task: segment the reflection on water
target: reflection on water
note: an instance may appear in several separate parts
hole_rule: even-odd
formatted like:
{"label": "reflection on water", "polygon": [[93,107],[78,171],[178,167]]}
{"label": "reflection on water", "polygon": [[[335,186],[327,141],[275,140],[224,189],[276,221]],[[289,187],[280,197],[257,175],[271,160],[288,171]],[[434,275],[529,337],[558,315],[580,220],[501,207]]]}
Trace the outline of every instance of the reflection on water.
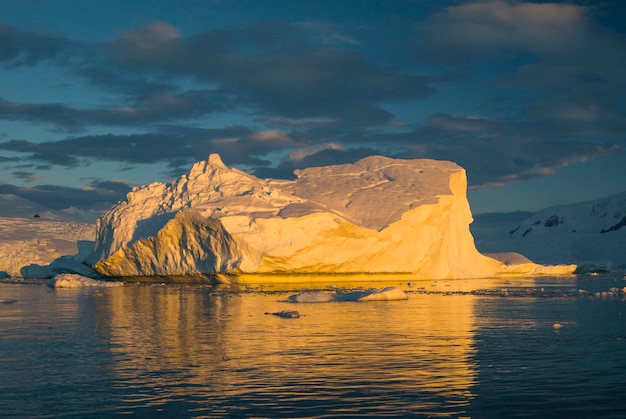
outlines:
{"label": "reflection on water", "polygon": [[[556,280],[552,278],[455,281],[394,282],[409,294],[409,300],[380,302],[337,302],[295,305],[284,300],[303,287],[284,284],[249,288],[188,285],[128,284],[123,288],[55,290],[39,285],[0,284],[0,301],[16,301],[0,305],[0,365],[0,411],[9,416],[74,417],[117,415],[187,417],[270,417],[437,416],[472,417],[600,415],[626,413],[621,397],[626,389],[626,317],[623,291],[604,296],[595,292],[624,284],[620,277],[590,282],[572,277]],[[302,314],[299,319],[286,319],[265,314],[294,308]],[[306,287],[333,290],[325,279],[322,284],[309,283]]]}
{"label": "reflection on water", "polygon": [[322,413],[338,415],[359,413],[428,411],[429,404],[454,413],[470,399],[474,373],[467,361],[472,341],[472,300],[467,298],[425,297],[419,305],[405,302],[305,304],[297,307],[303,316],[296,320],[265,315],[292,306],[282,301],[290,294],[257,292],[219,295],[193,288],[141,287],[98,301],[96,308],[100,318],[108,318],[114,357],[114,372],[121,380],[140,386],[141,394],[128,394],[124,401],[130,412],[149,403],[161,404],[192,399],[195,413],[208,415],[259,414],[271,410],[280,416],[310,416]]}

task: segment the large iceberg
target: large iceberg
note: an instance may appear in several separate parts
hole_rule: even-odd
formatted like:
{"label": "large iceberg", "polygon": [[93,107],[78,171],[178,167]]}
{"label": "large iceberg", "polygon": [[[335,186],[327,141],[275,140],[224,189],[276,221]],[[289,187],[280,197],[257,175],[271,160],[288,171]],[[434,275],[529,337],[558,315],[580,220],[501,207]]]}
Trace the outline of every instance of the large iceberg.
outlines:
{"label": "large iceberg", "polygon": [[501,270],[504,263],[478,253],[469,229],[472,217],[466,194],[467,181],[464,169],[454,163],[427,159],[405,160],[374,156],[349,164],[310,168],[296,171],[296,180],[263,180],[237,169],[227,167],[215,153],[208,160],[194,164],[190,172],[170,184],[154,183],[133,190],[98,220],[94,250],[87,260],[103,276],[170,276],[225,273],[410,273],[422,278],[465,278],[494,276]]}

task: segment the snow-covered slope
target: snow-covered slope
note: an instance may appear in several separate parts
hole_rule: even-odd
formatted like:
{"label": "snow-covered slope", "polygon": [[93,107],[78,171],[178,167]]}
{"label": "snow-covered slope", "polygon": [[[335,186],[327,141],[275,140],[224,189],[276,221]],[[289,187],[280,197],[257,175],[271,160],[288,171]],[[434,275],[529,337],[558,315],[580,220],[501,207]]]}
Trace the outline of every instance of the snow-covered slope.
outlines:
{"label": "snow-covered slope", "polygon": [[13,195],[0,195],[0,275],[47,278],[57,272],[74,272],[87,273],[87,268],[79,263],[92,249],[95,232],[95,223],[84,222],[81,211],[78,215],[71,211],[56,211]]}
{"label": "snow-covered slope", "polygon": [[297,179],[292,181],[262,180],[241,171],[226,167],[218,155],[212,154],[207,161],[196,163],[189,173],[170,184],[154,183],[131,191],[124,200],[103,215],[98,222],[95,248],[88,260],[100,274],[111,276],[178,275],[210,273],[277,273],[413,272],[418,276],[432,278],[461,278],[491,276],[500,271],[502,263],[478,253],[468,227],[473,218],[466,197],[466,172],[454,163],[430,160],[400,160],[377,156],[369,157],[352,164],[313,168],[297,171]]}
{"label": "snow-covered slope", "polygon": [[478,249],[483,253],[512,251],[521,253],[537,263],[573,263],[581,266],[587,265],[612,269],[626,269],[626,192],[597,200],[548,208],[536,213],[494,214],[478,216],[472,227]]}

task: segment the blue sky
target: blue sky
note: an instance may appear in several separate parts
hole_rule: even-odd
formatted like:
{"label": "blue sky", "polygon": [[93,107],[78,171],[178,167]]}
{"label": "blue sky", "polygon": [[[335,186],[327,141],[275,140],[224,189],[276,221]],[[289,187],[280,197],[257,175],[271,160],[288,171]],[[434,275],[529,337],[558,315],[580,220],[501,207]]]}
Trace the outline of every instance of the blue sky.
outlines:
{"label": "blue sky", "polygon": [[3,0],[0,24],[0,193],[12,193],[55,208],[84,207],[120,200],[131,187],[155,181],[168,182],[211,153],[218,152],[226,164],[266,177],[285,178],[301,167],[351,162],[375,153],[400,158],[429,158],[454,161],[467,169],[470,201],[474,213],[529,210],[601,197],[626,190],[626,42],[625,7],[621,1],[447,1],[443,0],[239,1]]}

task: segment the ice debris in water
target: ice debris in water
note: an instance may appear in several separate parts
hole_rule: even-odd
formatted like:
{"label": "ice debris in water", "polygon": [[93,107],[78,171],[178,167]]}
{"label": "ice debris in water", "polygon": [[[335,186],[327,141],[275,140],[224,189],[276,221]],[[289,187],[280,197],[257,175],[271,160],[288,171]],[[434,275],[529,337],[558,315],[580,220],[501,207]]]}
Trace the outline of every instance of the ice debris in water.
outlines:
{"label": "ice debris in water", "polygon": [[281,311],[272,313],[264,313],[266,314],[270,314],[283,318],[297,318],[301,317],[300,313],[298,311],[294,310],[285,310]]}
{"label": "ice debris in water", "polygon": [[291,295],[287,299],[288,302],[299,303],[321,303],[326,302],[335,301],[335,294],[328,293],[323,291],[314,291],[312,292],[305,292],[298,294]]}
{"label": "ice debris in water", "polygon": [[607,291],[597,292],[593,295],[596,297],[604,297],[602,298],[614,297],[618,296],[621,294],[626,294],[626,287],[625,287],[621,289],[616,287],[612,287]]}
{"label": "ice debris in water", "polygon": [[611,287],[610,289],[603,291],[599,291],[595,292],[582,289],[578,290],[579,295],[584,296],[588,296],[594,298],[612,298],[619,297],[626,298],[626,287],[621,288],[617,287]]}
{"label": "ice debris in water", "polygon": [[98,280],[76,274],[59,274],[52,278],[48,283],[49,286],[55,288],[70,288],[93,287],[111,287],[124,286],[123,282],[106,281]]}
{"label": "ice debris in water", "polygon": [[306,292],[292,295],[287,298],[287,302],[300,303],[318,303],[344,301],[384,301],[405,300],[409,298],[406,293],[397,287],[390,286],[384,288],[361,291],[328,293],[323,291]]}

